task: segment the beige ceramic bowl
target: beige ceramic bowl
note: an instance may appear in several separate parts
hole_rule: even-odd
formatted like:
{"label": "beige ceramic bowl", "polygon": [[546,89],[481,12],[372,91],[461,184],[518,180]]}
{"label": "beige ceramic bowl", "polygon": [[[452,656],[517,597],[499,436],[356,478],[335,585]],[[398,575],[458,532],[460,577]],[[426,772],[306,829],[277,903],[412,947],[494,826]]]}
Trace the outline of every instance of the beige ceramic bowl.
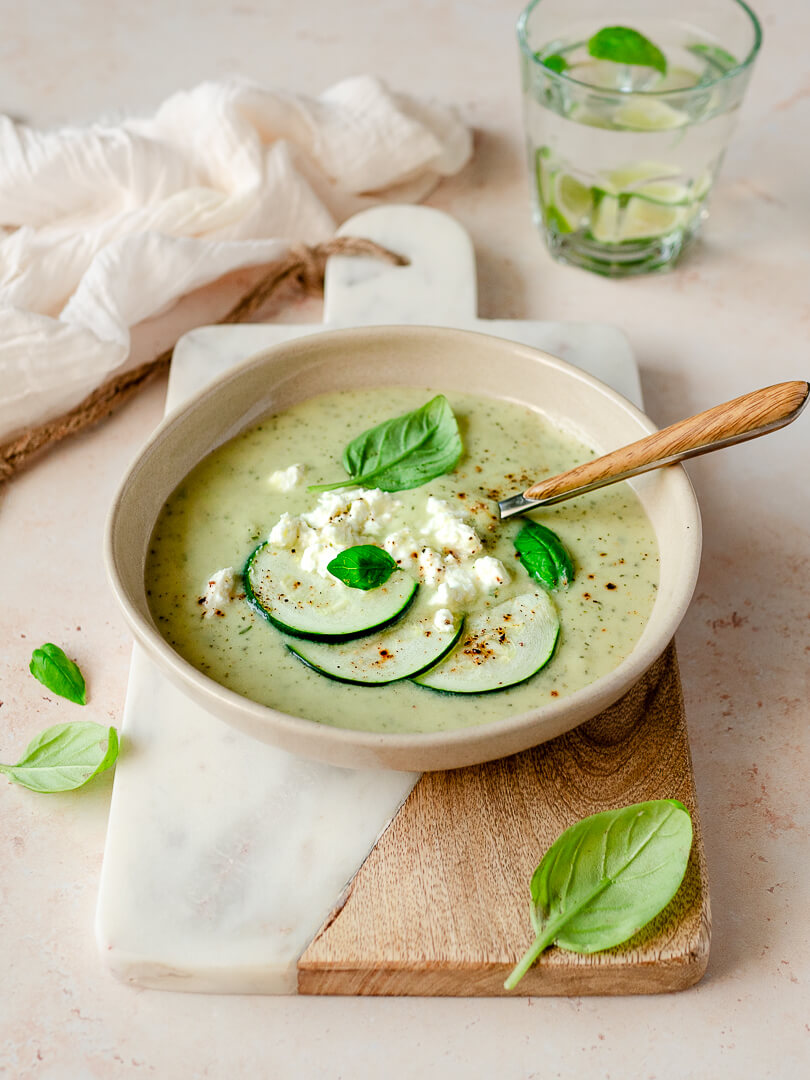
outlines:
{"label": "beige ceramic bowl", "polygon": [[299,754],[340,765],[422,771],[460,767],[515,753],[554,737],[593,716],[620,697],[664,650],[686,611],[697,578],[701,541],[699,510],[689,480],[680,465],[656,471],[633,481],[654,528],[660,549],[660,584],[651,617],[633,651],[616,669],[573,695],[498,722],[435,734],[385,734],[334,728],[259,705],[212,681],[180,657],[159,633],[148,610],[144,582],[145,557],[155,521],[168,495],[205,455],[268,413],[280,411],[315,394],[361,386],[414,385],[449,391],[456,387],[485,396],[506,398],[534,407],[601,452],[616,448],[655,430],[654,424],[629,402],[603,384],[562,361],[522,345],[470,332],[418,327],[380,327],[322,333],[277,346],[249,360],[201,392],[160,426],[127,474],[109,514],[106,542],[106,563],[111,584],[137,640],[168,677],[209,712],[250,735]]}

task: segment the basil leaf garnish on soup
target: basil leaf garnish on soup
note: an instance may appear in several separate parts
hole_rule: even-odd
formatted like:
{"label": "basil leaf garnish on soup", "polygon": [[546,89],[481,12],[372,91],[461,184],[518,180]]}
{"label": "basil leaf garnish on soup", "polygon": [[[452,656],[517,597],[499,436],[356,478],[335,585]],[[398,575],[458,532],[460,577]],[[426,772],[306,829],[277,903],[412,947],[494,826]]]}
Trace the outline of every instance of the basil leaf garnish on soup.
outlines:
{"label": "basil leaf garnish on soup", "polygon": [[514,544],[521,561],[529,573],[533,577],[546,587],[552,589],[567,585],[574,579],[574,567],[571,557],[559,537],[550,529],[532,520],[526,520],[514,540]]}
{"label": "basil leaf garnish on soup", "polygon": [[415,488],[453,470],[462,454],[463,447],[455,416],[444,395],[437,395],[423,406],[377,425],[358,436],[347,445],[343,453],[343,464],[350,480],[312,486],[309,490],[328,490],[358,484],[391,492]]}
{"label": "basil leaf garnish on soup", "polygon": [[350,588],[365,590],[374,589],[384,584],[398,567],[396,562],[388,552],[373,545],[357,545],[341,552],[327,564],[327,571]]}
{"label": "basil leaf garnish on soup", "polygon": [[33,652],[29,666],[32,675],[52,692],[80,705],[86,705],[86,689],[84,677],[75,662],[68,658],[61,648],[51,643],[46,643]]}
{"label": "basil leaf garnish on soup", "polygon": [[592,815],[571,826],[551,845],[534,873],[530,886],[530,914],[536,938],[503,985],[513,990],[545,948],[553,944],[576,953],[589,954],[616,946],[629,939],[664,909],[678,891],[687,868],[693,834],[690,814],[678,800],[668,799],[640,803]]}
{"label": "basil leaf garnish on soup", "polygon": [[14,765],[0,765],[0,774],[5,774],[10,780],[35,792],[46,793],[64,792],[81,787],[94,777],[112,766],[118,757],[119,744],[116,729],[88,721],[55,725],[38,734],[29,744],[22,758]]}

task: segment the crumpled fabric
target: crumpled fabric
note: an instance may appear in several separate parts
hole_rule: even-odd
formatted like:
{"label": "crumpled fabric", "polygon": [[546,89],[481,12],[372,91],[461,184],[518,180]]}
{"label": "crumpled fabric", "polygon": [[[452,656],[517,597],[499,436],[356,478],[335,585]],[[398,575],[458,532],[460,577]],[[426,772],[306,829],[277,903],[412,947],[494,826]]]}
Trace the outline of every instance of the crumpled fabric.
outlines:
{"label": "crumpled fabric", "polygon": [[131,326],[165,310],[181,296],[231,271],[280,258],[291,242],[313,244],[331,237],[338,223],[373,198],[417,202],[442,178],[460,170],[472,154],[471,134],[453,110],[394,93],[376,78],[361,76],[342,81],[316,98],[266,89],[245,81],[208,82],[169,97],[151,118],[41,132],[0,115],[0,440],[72,408],[112,374],[127,369]]}

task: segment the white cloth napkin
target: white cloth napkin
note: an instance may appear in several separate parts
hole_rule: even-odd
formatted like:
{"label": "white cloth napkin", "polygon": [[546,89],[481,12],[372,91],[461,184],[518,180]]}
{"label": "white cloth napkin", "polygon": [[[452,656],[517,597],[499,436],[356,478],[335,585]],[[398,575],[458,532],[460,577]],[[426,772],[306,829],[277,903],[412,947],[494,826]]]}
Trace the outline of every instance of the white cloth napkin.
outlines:
{"label": "white cloth napkin", "polygon": [[356,210],[365,196],[411,201],[424,197],[441,177],[457,172],[471,156],[471,136],[454,111],[390,92],[379,80],[364,76],[344,80],[316,98],[270,90],[242,81],[208,83],[170,97],[150,119],[129,119],[117,125],[39,132],[0,116],[0,439],[71,408],[114,372],[125,369],[130,348],[129,327],[169,307],[177,298],[235,269],[270,261],[283,254],[290,241],[312,243],[331,237],[338,222]]}

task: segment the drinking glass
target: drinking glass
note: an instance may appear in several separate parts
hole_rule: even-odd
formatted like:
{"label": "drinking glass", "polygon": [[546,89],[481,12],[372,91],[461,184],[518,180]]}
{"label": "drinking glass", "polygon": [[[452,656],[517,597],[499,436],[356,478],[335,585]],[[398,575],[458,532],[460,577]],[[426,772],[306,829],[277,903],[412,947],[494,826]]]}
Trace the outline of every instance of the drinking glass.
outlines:
{"label": "drinking glass", "polygon": [[[518,21],[524,112],[535,220],[554,258],[606,275],[620,277],[670,268],[693,239],[707,213],[707,202],[727,146],[761,41],[761,29],[755,14],[740,0],[614,0],[532,0]],[[627,30],[636,31],[656,47],[648,63],[626,63]],[[594,34],[607,27],[619,28],[625,42],[625,59],[609,59],[600,54],[611,51],[611,41],[594,44]]]}

